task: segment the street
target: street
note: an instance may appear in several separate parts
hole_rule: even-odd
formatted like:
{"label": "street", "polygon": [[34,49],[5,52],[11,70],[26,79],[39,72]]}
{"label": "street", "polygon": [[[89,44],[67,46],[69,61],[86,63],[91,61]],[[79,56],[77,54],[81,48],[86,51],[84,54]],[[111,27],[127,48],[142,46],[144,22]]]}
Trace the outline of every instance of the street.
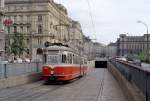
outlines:
{"label": "street", "polygon": [[119,86],[116,81],[107,70],[108,69],[95,69],[84,77],[74,81],[67,84],[54,84],[44,85],[43,81],[35,82],[37,83],[28,84],[16,87],[4,89],[0,90],[0,101],[127,101]]}

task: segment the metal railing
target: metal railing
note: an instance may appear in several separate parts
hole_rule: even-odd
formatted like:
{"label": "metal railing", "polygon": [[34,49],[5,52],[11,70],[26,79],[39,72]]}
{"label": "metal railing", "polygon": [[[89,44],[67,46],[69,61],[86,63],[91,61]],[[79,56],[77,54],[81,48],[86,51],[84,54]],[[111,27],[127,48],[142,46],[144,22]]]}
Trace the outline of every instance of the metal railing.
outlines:
{"label": "metal railing", "polygon": [[126,62],[118,60],[113,59],[111,60],[110,61],[119,72],[132,84],[137,86],[135,87],[138,87],[141,92],[146,96],[146,101],[150,101],[150,67],[145,69],[146,68],[143,68],[139,66]]}
{"label": "metal railing", "polygon": [[43,71],[42,70],[42,63],[34,62],[35,63],[32,62],[30,63],[12,63],[4,64],[0,64],[0,79],[6,78],[14,76],[18,76],[21,75],[35,73]]}

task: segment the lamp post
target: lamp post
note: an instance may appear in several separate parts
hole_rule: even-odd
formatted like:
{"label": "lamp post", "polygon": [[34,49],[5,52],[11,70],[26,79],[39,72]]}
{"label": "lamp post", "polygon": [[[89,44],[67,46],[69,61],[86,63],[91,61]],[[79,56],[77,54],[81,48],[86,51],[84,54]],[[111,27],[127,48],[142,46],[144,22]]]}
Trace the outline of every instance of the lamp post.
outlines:
{"label": "lamp post", "polygon": [[147,51],[149,48],[149,38],[148,33],[149,35],[148,29],[148,25],[144,22],[139,20],[139,21],[136,22],[139,23],[143,24],[146,28],[147,41]]}

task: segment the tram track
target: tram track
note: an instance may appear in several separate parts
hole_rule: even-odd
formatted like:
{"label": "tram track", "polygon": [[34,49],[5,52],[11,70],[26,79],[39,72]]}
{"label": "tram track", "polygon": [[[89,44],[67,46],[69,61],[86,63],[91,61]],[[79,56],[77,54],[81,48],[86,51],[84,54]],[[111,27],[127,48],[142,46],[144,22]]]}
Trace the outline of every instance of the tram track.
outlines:
{"label": "tram track", "polygon": [[[92,86],[94,82],[92,83],[93,82],[88,82],[88,84],[87,84],[87,81],[91,81],[91,78],[95,79],[93,78],[97,79],[96,81],[98,82],[96,85],[99,85],[99,82],[101,82],[101,78],[102,79],[104,78],[100,76],[100,79],[98,80],[98,78],[95,78],[95,75],[91,74],[93,75],[89,74],[91,75],[88,75],[84,77],[77,81],[76,81],[70,85],[69,84],[66,86],[65,86],[60,90],[58,91],[61,93],[57,93],[59,92],[57,91],[53,93],[49,93],[45,95],[39,100],[37,100],[38,98],[33,101],[43,101],[44,98],[44,101],[50,101],[48,100],[53,101],[61,101],[59,100],[64,101],[78,101],[78,97],[81,96],[79,97],[85,96],[84,93],[84,91],[88,91],[86,90],[87,88],[88,90],[87,85],[91,88],[92,91],[92,88],[90,87],[91,84]],[[53,96],[57,96],[58,94],[59,96],[58,95],[59,98],[54,98]],[[90,95],[94,95],[92,93],[88,92]],[[97,101],[97,99],[95,100],[90,100],[93,101]],[[62,92],[65,92],[65,94],[63,93],[62,95]],[[70,94],[69,91],[72,91]],[[49,98],[49,100],[45,99],[48,98]],[[100,71],[95,70],[98,72]],[[48,95],[50,96],[45,96]],[[62,99],[58,99],[60,98],[61,98]],[[93,72],[95,72],[94,70]],[[101,75],[103,75],[102,73]],[[68,89],[68,93],[67,91]],[[83,101],[85,101],[84,99]]]}
{"label": "tram track", "polygon": [[101,80],[100,79],[100,83],[99,92],[97,97],[97,101],[101,101],[102,94],[104,85],[105,75],[106,69],[104,69],[103,76]]}
{"label": "tram track", "polygon": [[[72,80],[70,83],[64,84],[57,84],[43,85],[43,82],[41,81],[34,83],[12,88],[0,90],[0,101],[101,101],[105,99],[109,99],[110,97],[107,98],[105,94],[110,90],[107,89],[113,90],[115,94],[110,96],[115,99],[117,99],[116,98],[118,94],[122,93],[119,91],[115,92],[116,89],[111,89],[109,85],[111,85],[113,84],[111,80],[110,82],[108,81],[112,79],[108,77],[108,71],[105,69],[95,69],[85,76],[79,79]],[[127,101],[123,98],[118,97],[120,98],[118,99],[124,99],[122,101]],[[112,100],[115,101],[117,100]],[[6,96],[5,94],[6,92]],[[116,93],[117,95],[115,95]],[[118,100],[120,101],[122,100]],[[110,83],[112,84],[109,84]]]}
{"label": "tram track", "polygon": [[[66,84],[62,85],[62,84],[57,85],[59,84],[55,85],[43,85],[43,82],[39,81],[41,82],[37,82],[35,83],[30,85],[30,84],[23,86],[11,88],[9,89],[8,87],[8,90],[3,91],[3,93],[7,92],[8,94],[3,95],[5,96],[0,96],[0,101],[20,101],[27,100],[28,97],[31,101],[32,100],[35,99],[41,96],[49,94],[53,92],[58,89],[63,88],[61,87],[66,87],[70,84],[64,85]],[[10,90],[13,92],[8,93],[7,91],[11,91]],[[77,81],[79,80],[77,79],[75,80]],[[72,81],[70,82],[74,82],[74,80]],[[16,91],[13,91],[14,89]],[[37,85],[34,85],[35,84]]]}
{"label": "tram track", "polygon": [[[0,97],[0,101],[2,98],[6,98],[13,96],[17,96],[17,95],[25,92],[32,89],[35,89],[41,86],[41,82],[42,81],[31,84],[25,85],[20,85],[22,86],[9,88],[3,90],[2,88],[2,91],[0,93],[1,96]],[[6,94],[3,96],[1,94],[2,94]],[[34,84],[35,84],[35,85],[34,86]],[[12,96],[10,96],[10,95],[11,95]]]}
{"label": "tram track", "polygon": [[[61,87],[58,88],[60,92],[61,89],[62,91],[66,91],[67,89],[70,89],[70,88],[73,89],[74,88],[75,89],[75,88],[80,88],[81,86],[85,84],[85,81],[86,81],[86,77],[83,77],[79,79],[77,78],[77,79],[72,80],[71,82],[65,85],[64,85]],[[54,90],[54,92],[48,92],[44,94],[44,96],[42,96],[44,98],[44,96],[52,96],[55,95],[55,91],[58,92],[56,91],[58,89]],[[61,101],[66,101],[66,100],[69,101],[68,99],[70,98],[70,95],[69,94],[66,94],[66,97],[65,98],[61,98]],[[37,98],[33,99],[33,101],[41,101],[41,100],[39,100],[40,96],[37,97]],[[79,93],[77,91],[75,93]],[[82,81],[82,84],[81,84],[81,81]],[[76,95],[73,93],[73,95]],[[62,96],[62,95],[61,95]],[[43,100],[42,100],[43,101]],[[45,100],[44,100],[45,101]],[[53,101],[53,100],[52,101]],[[54,100],[55,101],[55,100]]]}
{"label": "tram track", "polygon": [[[24,94],[13,100],[11,101],[25,101],[23,100],[27,101],[28,98],[30,101],[31,101],[38,97],[42,96],[50,92],[52,93],[54,91],[62,87],[63,86],[54,86],[53,88],[49,89],[46,88],[48,87],[43,88],[45,87],[40,88],[37,92],[37,88],[35,92],[27,94]],[[46,90],[41,90],[44,88]]]}
{"label": "tram track", "polygon": [[[4,96],[0,97],[0,101],[22,101],[23,98],[25,98],[33,96],[37,94],[39,97],[39,94],[41,90],[42,92],[42,89],[48,89],[45,93],[52,91],[56,89],[58,89],[59,86],[54,86],[50,85],[49,88],[49,90],[45,85],[44,86],[42,82],[42,85],[41,82],[37,82],[39,83],[41,83],[37,85],[39,86],[30,87],[29,85],[29,89],[27,85],[25,88],[23,87],[25,89],[19,88],[17,88],[21,90],[17,91],[16,91],[8,94]],[[41,94],[40,95],[42,95],[44,94],[44,92]]]}

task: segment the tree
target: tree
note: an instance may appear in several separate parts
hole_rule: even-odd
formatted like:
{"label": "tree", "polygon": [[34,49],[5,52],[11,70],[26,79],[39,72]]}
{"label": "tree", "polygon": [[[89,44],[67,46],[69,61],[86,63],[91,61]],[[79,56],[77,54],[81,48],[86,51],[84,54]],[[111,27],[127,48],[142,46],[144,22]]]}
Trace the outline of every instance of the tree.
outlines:
{"label": "tree", "polygon": [[142,61],[146,61],[148,58],[148,51],[142,51],[139,55],[140,60]]}
{"label": "tree", "polygon": [[22,52],[26,52],[27,47],[26,49],[25,39],[24,35],[21,33],[14,33],[11,38],[12,42],[10,45],[11,49],[11,54],[12,52],[15,56],[19,56],[19,57],[24,53]]}

